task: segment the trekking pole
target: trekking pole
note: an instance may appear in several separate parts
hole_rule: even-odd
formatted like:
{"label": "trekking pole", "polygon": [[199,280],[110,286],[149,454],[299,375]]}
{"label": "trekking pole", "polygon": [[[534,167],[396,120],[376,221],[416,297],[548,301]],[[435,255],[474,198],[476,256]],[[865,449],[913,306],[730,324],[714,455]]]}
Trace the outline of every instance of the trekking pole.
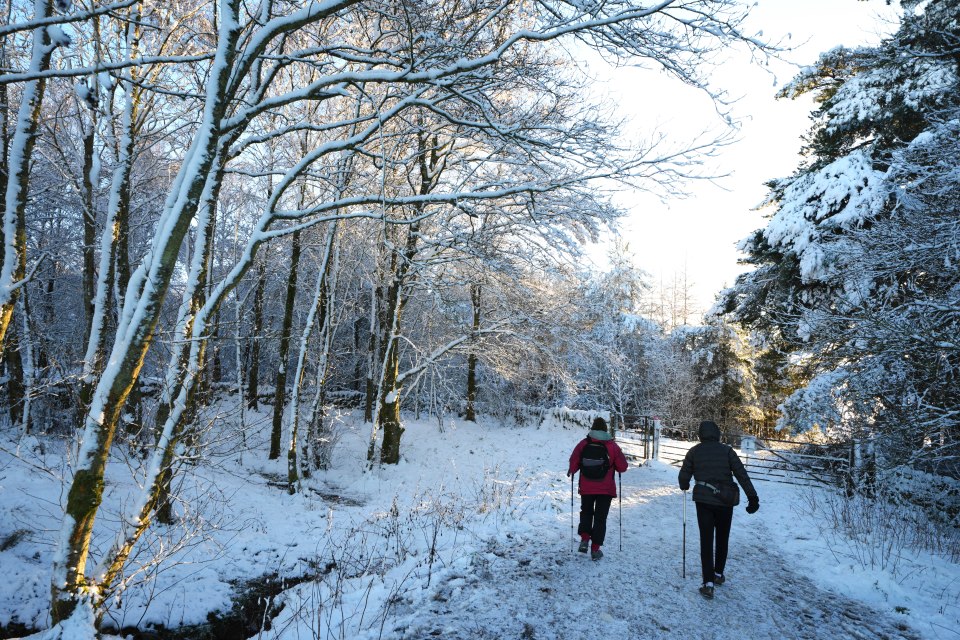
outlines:
{"label": "trekking pole", "polygon": [[686,491],[682,491],[683,507],[683,552],[682,550],[683,563],[682,578],[685,579],[686,553]]}
{"label": "trekking pole", "polygon": [[571,507],[570,511],[571,531],[571,550],[574,551],[574,518],[573,514],[574,506],[574,474],[570,474],[571,482],[571,489],[570,493],[571,497],[570,501]]}
{"label": "trekking pole", "polygon": [[619,551],[622,551],[622,474],[618,472],[619,490],[618,494],[619,502]]}

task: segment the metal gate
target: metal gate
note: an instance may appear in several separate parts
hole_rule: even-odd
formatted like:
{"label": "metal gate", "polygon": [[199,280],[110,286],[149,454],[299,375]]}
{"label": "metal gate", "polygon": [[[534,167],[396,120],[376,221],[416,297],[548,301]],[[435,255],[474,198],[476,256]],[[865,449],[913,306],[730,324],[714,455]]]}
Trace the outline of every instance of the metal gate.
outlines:
{"label": "metal gate", "polygon": [[745,447],[741,443],[740,456],[751,478],[763,479],[782,483],[807,486],[821,484],[833,486],[842,486],[848,482],[852,466],[853,450],[850,445],[832,445],[800,442],[784,440],[745,438],[751,445]]}
{"label": "metal gate", "polygon": [[622,422],[618,421],[615,425],[618,435],[618,441],[626,457],[631,460],[640,460],[657,459],[659,455],[658,447],[659,441],[659,420],[652,416],[639,416],[627,415],[622,417]]}
{"label": "metal gate", "polygon": [[[820,485],[849,486],[853,477],[869,473],[872,448],[869,443],[860,442],[824,444],[782,439],[759,438],[740,434],[727,434],[722,440],[736,449],[751,479],[805,486]],[[657,459],[679,467],[687,451],[698,442],[664,437],[666,432],[675,437],[683,431],[662,429],[658,419],[648,416],[625,416],[618,435],[618,441],[628,458],[639,460]]]}
{"label": "metal gate", "polygon": [[[862,466],[863,457],[860,442],[845,444],[824,444],[736,435],[723,437],[725,442],[735,447],[751,479],[805,486],[818,485],[845,486],[849,483],[854,469]],[[679,467],[686,453],[696,442],[661,439],[658,447],[660,460]]]}

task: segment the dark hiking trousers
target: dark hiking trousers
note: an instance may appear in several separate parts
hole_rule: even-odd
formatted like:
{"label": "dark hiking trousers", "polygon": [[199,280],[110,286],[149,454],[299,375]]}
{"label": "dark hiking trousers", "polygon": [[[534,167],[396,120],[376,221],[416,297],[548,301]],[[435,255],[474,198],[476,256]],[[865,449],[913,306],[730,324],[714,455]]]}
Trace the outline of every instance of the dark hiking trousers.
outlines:
{"label": "dark hiking trousers", "polygon": [[[700,546],[703,582],[713,582],[715,574],[723,574],[728,552],[728,541],[732,523],[733,507],[718,506],[700,503],[695,503],[700,537]],[[714,553],[714,538],[716,543]]]}
{"label": "dark hiking trousers", "polygon": [[578,531],[581,535],[586,534],[590,536],[593,545],[601,546],[604,542],[606,529],[606,522],[613,496],[607,495],[581,495],[580,521]]}

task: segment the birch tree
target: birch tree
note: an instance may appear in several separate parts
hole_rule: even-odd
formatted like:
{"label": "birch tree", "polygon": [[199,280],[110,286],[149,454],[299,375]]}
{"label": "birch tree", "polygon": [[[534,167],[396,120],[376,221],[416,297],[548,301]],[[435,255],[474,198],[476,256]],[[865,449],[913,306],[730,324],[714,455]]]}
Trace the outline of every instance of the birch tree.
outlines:
{"label": "birch tree", "polygon": [[[38,132],[40,115],[47,78],[40,76],[26,81],[21,90],[20,103],[6,156],[3,206],[0,239],[3,248],[2,263],[0,267],[0,355],[3,349],[4,339],[12,318],[17,297],[27,275],[26,236],[24,216],[28,197],[30,164]],[[29,71],[38,76],[49,69],[52,56],[57,47],[69,44],[69,38],[58,28],[42,25],[32,28],[32,43]],[[34,0],[32,22],[43,23],[53,14],[53,0]]]}

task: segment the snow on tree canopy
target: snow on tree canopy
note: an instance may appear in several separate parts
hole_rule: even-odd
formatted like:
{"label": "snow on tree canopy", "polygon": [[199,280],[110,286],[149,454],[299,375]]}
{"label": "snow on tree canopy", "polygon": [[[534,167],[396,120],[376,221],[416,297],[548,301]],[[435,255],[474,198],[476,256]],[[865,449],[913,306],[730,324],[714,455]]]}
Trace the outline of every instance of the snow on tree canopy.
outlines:
{"label": "snow on tree canopy", "polygon": [[794,99],[807,92],[813,87],[818,87],[822,85],[822,68],[830,68],[836,70],[849,66],[852,61],[865,55],[868,50],[864,49],[849,49],[843,46],[839,46],[820,54],[818,64],[803,66],[794,78],[783,86],[778,95],[785,98]]}
{"label": "snow on tree canopy", "polygon": [[776,426],[779,431],[799,433],[811,430],[819,426],[838,425],[843,423],[842,406],[842,392],[848,373],[843,368],[822,373],[812,379],[805,387],[801,387],[788,397],[778,408],[783,413]]}
{"label": "snow on tree canopy", "polygon": [[842,85],[832,99],[826,113],[829,122],[828,131],[833,132],[864,122],[874,122],[882,119],[892,105],[901,104],[912,109],[920,109],[923,103],[938,103],[946,92],[956,85],[958,79],[952,62],[926,58],[915,58],[905,65],[896,67],[881,67],[857,74]]}
{"label": "snow on tree canopy", "polygon": [[51,41],[52,46],[57,47],[69,47],[72,43],[72,37],[67,33],[58,25],[51,25],[47,27],[47,33]]}
{"label": "snow on tree canopy", "polygon": [[74,87],[77,95],[80,100],[84,102],[88,102],[91,97],[91,92],[88,86],[83,80],[79,82],[75,83]]}
{"label": "snow on tree canopy", "polygon": [[655,333],[661,329],[654,320],[636,314],[628,313],[621,313],[621,317],[624,331],[629,333],[642,332]]}
{"label": "snow on tree canopy", "polygon": [[856,227],[879,214],[887,201],[888,193],[883,173],[875,170],[866,151],[858,150],[817,170],[797,176],[786,187],[782,196],[780,209],[775,213],[763,233],[770,244],[797,255],[800,259],[801,276],[805,282],[826,277],[825,253],[821,244],[823,234],[838,228],[849,229]]}

